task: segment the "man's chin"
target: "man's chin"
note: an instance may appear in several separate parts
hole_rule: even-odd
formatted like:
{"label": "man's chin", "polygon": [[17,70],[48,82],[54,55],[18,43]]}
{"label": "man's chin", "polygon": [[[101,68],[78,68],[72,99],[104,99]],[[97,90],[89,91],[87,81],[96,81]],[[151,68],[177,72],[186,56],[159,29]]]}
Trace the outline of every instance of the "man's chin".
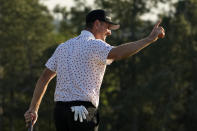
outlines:
{"label": "man's chin", "polygon": [[104,41],[106,40],[106,37],[102,38],[100,39]]}
{"label": "man's chin", "polygon": [[106,37],[104,37],[103,41],[106,41]]}

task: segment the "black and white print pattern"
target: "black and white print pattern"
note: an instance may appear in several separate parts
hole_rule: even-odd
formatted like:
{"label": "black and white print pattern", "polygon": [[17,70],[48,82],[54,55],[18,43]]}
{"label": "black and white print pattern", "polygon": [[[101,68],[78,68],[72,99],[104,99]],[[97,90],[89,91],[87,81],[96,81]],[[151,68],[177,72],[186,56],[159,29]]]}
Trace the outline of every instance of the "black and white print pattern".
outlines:
{"label": "black and white print pattern", "polygon": [[101,40],[95,39],[94,35],[90,31],[83,30],[79,36],[69,40],[64,43],[59,45],[52,56],[45,65],[49,69],[57,73],[57,81],[55,93],[54,98],[55,101],[73,101],[77,100],[86,101],[90,101],[97,107],[99,103],[99,97],[100,89],[105,71],[107,65],[111,64],[112,60],[107,59],[108,54],[113,47]]}

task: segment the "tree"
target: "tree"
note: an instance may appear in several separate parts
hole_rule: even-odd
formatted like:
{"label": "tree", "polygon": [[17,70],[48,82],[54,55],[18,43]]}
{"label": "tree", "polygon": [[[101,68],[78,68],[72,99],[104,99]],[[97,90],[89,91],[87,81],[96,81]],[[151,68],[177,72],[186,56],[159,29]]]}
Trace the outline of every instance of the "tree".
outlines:
{"label": "tree", "polygon": [[52,33],[53,29],[52,22],[52,18],[49,13],[46,7],[42,5],[40,5],[38,0],[11,0],[13,1],[0,0],[0,44],[0,65],[3,75],[0,79],[1,81],[0,96],[0,106],[2,113],[0,113],[1,117],[1,125],[0,129],[5,131],[24,130],[24,119],[20,119],[22,118],[25,111],[28,107],[32,93],[35,82],[39,75],[43,64],[41,57],[44,50],[53,44]]}
{"label": "tree", "polygon": [[[195,122],[197,119],[196,105],[197,93],[195,88],[197,84],[196,80],[197,76],[197,63],[196,59],[197,43],[196,35],[197,31],[196,23],[197,13],[197,2],[194,0],[180,0],[174,5],[175,9],[175,14],[170,11],[171,15],[160,14],[163,19],[163,25],[166,30],[166,37],[137,54],[127,59],[115,62],[107,68],[101,90],[100,108],[101,118],[100,130],[107,131],[145,131],[172,131],[176,130],[183,131],[192,131],[197,129]],[[55,13],[60,13],[64,16],[57,31],[52,25],[52,18],[45,7],[39,4],[37,0],[30,0],[10,1],[0,0],[0,88],[0,130],[7,131],[20,130],[24,130],[24,120],[21,118],[28,106],[33,92],[36,81],[44,64],[53,53],[57,45],[79,34],[85,25],[85,16],[93,7],[87,7],[84,0],[76,0],[76,6],[68,10],[65,8],[56,7]],[[120,30],[112,32],[112,36],[106,41],[114,46],[130,41],[134,41],[147,36],[150,32],[153,26],[153,22],[141,20],[140,16],[147,12],[159,2],[169,2],[166,0],[100,0],[95,3],[97,8],[102,8],[111,11],[112,16],[115,21],[121,25]],[[53,103],[52,99],[55,85],[55,79],[49,86],[40,108],[39,114],[40,118],[37,123],[35,130],[55,130],[52,121]],[[148,8],[147,4],[151,5]]]}

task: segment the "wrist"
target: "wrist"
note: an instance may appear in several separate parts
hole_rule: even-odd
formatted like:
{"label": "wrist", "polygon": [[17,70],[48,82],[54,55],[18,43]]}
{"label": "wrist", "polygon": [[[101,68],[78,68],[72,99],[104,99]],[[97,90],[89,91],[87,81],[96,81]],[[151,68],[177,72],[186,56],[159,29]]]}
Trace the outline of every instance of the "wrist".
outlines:
{"label": "wrist", "polygon": [[39,111],[37,110],[39,109],[35,108],[30,107],[29,110],[30,112],[34,112],[37,113]]}
{"label": "wrist", "polygon": [[152,43],[156,41],[158,39],[150,35],[147,37],[146,38],[148,42],[148,43]]}

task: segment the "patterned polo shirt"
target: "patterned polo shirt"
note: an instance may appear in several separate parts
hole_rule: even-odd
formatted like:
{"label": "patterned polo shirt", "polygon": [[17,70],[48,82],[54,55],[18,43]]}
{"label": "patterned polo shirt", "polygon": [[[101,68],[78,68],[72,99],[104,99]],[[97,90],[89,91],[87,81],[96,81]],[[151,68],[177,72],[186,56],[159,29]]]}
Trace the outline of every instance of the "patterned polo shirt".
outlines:
{"label": "patterned polo shirt", "polygon": [[91,103],[97,107],[98,107],[99,101],[100,89],[104,75],[105,71],[107,65],[111,64],[112,60],[107,59],[108,54],[113,47],[103,41],[99,39],[95,39],[94,35],[90,31],[83,30],[79,36],[69,40],[64,43],[60,44],[56,49],[54,53],[45,65],[49,69],[57,73],[57,80],[54,98],[55,101],[76,101],[76,100],[93,102]]}

